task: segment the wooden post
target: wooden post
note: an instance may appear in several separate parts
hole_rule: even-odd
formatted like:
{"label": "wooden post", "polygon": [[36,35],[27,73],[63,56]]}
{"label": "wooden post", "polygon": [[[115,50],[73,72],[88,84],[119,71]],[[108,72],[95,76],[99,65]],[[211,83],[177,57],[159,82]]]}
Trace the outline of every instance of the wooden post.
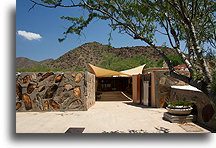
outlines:
{"label": "wooden post", "polygon": [[140,102],[140,75],[133,75],[132,78],[132,88],[133,92],[132,90],[133,94],[133,96],[132,94],[133,98],[133,102],[139,104]]}
{"label": "wooden post", "polygon": [[155,92],[156,94],[155,90],[155,86],[156,88],[155,83],[155,73],[156,72],[152,71],[151,76],[151,105],[152,107],[156,107],[156,95]]}

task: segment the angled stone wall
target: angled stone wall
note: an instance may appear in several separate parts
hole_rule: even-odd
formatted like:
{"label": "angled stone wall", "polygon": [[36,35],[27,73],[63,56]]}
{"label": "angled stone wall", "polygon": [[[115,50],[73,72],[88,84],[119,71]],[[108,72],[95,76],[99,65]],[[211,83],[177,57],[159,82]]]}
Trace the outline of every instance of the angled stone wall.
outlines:
{"label": "angled stone wall", "polygon": [[[151,71],[151,106],[154,107],[161,107],[161,108],[165,106],[165,103],[168,98],[169,98],[170,94],[170,86],[175,85],[180,86],[187,85],[184,82],[177,79],[171,77],[168,71],[160,70],[162,71]],[[176,71],[184,75],[188,76],[189,74],[189,72],[187,71]]]}
{"label": "angled stone wall", "polygon": [[195,103],[193,107],[194,108],[192,112],[195,116],[196,114],[196,121],[201,124],[214,130],[214,131],[216,130],[216,126],[215,121],[216,123],[215,114],[215,105],[205,94],[200,91],[187,90],[183,89],[171,88],[170,94],[169,101],[180,100],[185,100],[194,101]]}
{"label": "angled stone wall", "polygon": [[85,111],[95,103],[95,76],[87,72],[68,72],[64,73],[58,72],[24,72],[16,75],[16,110],[19,111],[37,111],[35,112],[42,111]]}

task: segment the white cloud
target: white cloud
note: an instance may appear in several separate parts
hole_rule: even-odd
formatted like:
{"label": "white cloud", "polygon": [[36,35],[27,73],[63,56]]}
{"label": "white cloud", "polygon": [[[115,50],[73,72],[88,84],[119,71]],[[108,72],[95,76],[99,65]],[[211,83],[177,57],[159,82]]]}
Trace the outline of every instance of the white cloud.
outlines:
{"label": "white cloud", "polygon": [[21,30],[19,30],[17,31],[18,35],[22,36],[27,39],[30,40],[39,40],[43,37],[41,35],[36,33],[23,31]]}

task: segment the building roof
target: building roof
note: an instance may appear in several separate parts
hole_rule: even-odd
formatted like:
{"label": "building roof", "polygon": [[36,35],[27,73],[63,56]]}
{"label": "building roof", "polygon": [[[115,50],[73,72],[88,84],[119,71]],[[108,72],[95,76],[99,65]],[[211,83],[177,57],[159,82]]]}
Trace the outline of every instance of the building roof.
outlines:
{"label": "building roof", "polygon": [[184,65],[179,65],[174,67],[174,69],[184,70],[188,70],[187,69],[186,65],[182,64]]}
{"label": "building roof", "polygon": [[[157,67],[153,68],[148,68],[144,69],[144,73],[150,72],[153,71],[168,71],[169,70],[168,67],[164,67],[160,68],[161,67]],[[188,71],[188,67],[187,69],[186,65],[179,65],[172,68],[176,69],[174,70]]]}

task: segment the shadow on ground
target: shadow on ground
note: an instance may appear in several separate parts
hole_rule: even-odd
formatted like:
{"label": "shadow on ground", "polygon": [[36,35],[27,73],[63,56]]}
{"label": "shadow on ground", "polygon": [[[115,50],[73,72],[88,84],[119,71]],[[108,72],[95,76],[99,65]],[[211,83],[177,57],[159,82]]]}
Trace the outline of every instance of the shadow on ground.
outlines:
{"label": "shadow on ground", "polygon": [[103,133],[107,134],[105,133],[111,133],[111,134],[115,133],[113,134],[118,133],[131,133],[129,134],[133,133],[138,134],[143,133],[147,133],[147,132],[141,129],[142,130],[128,130],[127,132],[118,130],[114,131],[108,131],[110,132],[106,131],[101,132]]}
{"label": "shadow on ground", "polygon": [[122,102],[124,103],[128,105],[129,105],[142,108],[154,108],[152,107],[146,106],[142,104],[136,104],[132,102]]}
{"label": "shadow on ground", "polygon": [[[115,134],[118,133],[116,134],[120,133],[120,134],[124,133],[125,135],[125,133],[132,134],[139,134],[148,133],[148,132],[142,129],[138,130],[129,130],[125,132],[126,131],[115,130],[117,131],[103,131],[102,133],[108,134],[106,133],[111,134]],[[152,133],[170,133],[170,130],[166,128],[162,127],[155,127],[156,130],[157,131]]]}

